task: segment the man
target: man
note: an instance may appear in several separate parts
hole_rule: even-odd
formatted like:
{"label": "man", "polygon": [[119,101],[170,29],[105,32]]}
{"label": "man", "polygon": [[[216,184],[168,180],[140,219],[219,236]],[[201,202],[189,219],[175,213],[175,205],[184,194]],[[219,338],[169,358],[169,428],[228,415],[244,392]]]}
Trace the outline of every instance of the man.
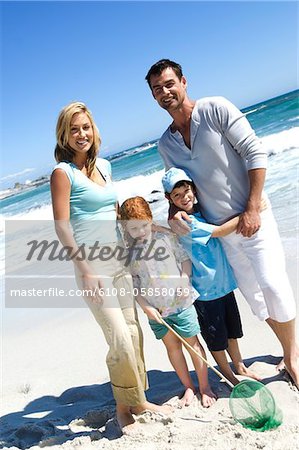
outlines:
{"label": "man", "polygon": [[[195,183],[202,213],[209,222],[219,225],[236,215],[241,214],[237,231],[222,239],[229,261],[233,269],[240,289],[254,313],[261,320],[266,320],[277,336],[283,348],[284,362],[289,373],[298,388],[299,384],[299,374],[295,333],[295,302],[285,269],[284,255],[276,224],[272,214],[270,204],[266,210],[260,213],[260,206],[266,172],[267,154],[244,115],[226,99],[221,97],[204,98],[196,101],[189,99],[186,92],[187,84],[180,65],[172,61],[165,59],[157,62],[150,69],[146,78],[155,99],[161,107],[169,113],[174,121],[159,140],[159,150],[167,170],[173,166],[186,170]],[[174,219],[188,218],[182,212],[176,212]],[[180,220],[175,223],[186,230],[186,226]]]}

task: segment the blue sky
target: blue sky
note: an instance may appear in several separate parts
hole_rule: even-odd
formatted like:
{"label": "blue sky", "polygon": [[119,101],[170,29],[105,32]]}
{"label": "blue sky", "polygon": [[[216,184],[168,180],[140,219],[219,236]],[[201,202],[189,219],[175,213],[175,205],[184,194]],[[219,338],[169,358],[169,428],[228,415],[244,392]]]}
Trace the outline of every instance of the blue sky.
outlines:
{"label": "blue sky", "polygon": [[170,121],[169,115],[156,105],[144,80],[148,68],[160,58],[169,58],[181,63],[189,84],[188,92],[192,99],[210,95],[224,95],[241,108],[297,88],[297,2],[105,2],[11,2],[1,3],[2,29],[2,117],[1,121],[2,139],[0,188],[12,185],[16,181],[24,181],[49,171],[54,162],[55,127],[58,114],[62,107],[71,101],[78,100],[84,101],[92,111],[102,136],[102,156],[119,151],[158,137]]}

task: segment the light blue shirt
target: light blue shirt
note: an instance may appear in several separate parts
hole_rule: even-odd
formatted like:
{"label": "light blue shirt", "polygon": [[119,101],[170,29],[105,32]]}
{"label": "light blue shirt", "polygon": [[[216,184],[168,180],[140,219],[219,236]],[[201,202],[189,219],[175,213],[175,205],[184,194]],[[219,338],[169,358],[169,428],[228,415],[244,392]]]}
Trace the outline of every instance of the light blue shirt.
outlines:
{"label": "light blue shirt", "polygon": [[104,159],[98,158],[96,161],[96,167],[102,175],[106,182],[105,186],[101,186],[91,180],[77,168],[77,166],[71,162],[60,162],[54,168],[54,170],[59,168],[65,171],[71,183],[70,206],[70,220],[76,241],[79,245],[83,243],[93,245],[96,240],[102,243],[111,243],[119,241],[116,226],[116,209],[117,195],[111,179],[111,167],[110,162]]}
{"label": "light blue shirt", "polygon": [[199,300],[214,300],[227,294],[236,289],[237,285],[232,271],[220,242],[217,238],[210,238],[214,229],[214,225],[208,224],[199,212],[189,215],[192,222],[188,224],[192,230],[189,234],[179,237],[179,240],[192,262],[192,285],[200,295]]}
{"label": "light blue shirt", "polygon": [[192,179],[199,194],[199,201],[202,214],[210,223],[221,224],[225,222],[230,218],[243,212],[247,203],[249,191],[249,185],[248,170],[267,167],[267,153],[259,138],[255,134],[244,114],[223,97],[207,97],[197,101],[192,112],[190,130],[191,150],[186,146],[182,136],[179,131],[172,133],[169,127],[160,139],[158,148],[167,170],[172,167],[177,167],[185,170]]}

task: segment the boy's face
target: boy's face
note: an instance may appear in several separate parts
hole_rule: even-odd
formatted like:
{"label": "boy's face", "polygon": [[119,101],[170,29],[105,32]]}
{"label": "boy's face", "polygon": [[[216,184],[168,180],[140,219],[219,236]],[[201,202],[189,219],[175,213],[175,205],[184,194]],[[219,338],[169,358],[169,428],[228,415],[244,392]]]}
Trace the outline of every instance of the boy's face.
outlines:
{"label": "boy's face", "polygon": [[179,187],[175,187],[169,195],[170,199],[172,202],[176,207],[189,213],[193,212],[193,209],[196,198],[195,193],[191,185],[190,185],[186,183],[182,186]]}
{"label": "boy's face", "polygon": [[151,234],[151,228],[152,222],[147,220],[129,220],[126,224],[126,230],[133,239],[141,242],[149,238]]}

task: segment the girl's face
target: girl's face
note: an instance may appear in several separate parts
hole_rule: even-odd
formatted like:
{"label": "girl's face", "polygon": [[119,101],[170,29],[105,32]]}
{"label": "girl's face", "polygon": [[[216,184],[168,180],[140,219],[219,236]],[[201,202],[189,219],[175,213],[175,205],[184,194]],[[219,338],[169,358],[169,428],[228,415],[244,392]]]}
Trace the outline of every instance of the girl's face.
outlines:
{"label": "girl's face", "polygon": [[82,112],[83,113],[76,113],[72,118],[70,126],[70,133],[68,139],[68,145],[74,150],[79,153],[87,153],[93,144],[94,138],[92,125],[89,118],[86,113]]}
{"label": "girl's face", "polygon": [[152,222],[147,220],[129,220],[126,224],[126,230],[131,237],[133,239],[141,242],[149,238],[151,234],[151,228]]}

